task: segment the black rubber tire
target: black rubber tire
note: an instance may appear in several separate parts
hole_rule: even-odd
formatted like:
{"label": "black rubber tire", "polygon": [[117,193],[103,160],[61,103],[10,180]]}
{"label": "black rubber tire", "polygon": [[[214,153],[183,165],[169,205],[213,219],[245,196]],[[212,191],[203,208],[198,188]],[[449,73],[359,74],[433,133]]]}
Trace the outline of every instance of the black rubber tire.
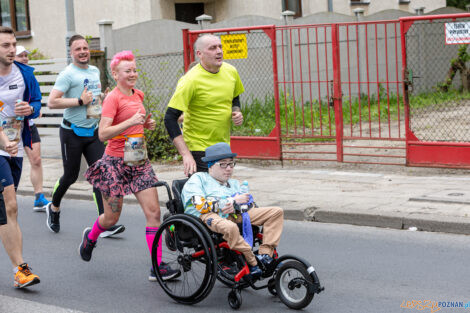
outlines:
{"label": "black rubber tire", "polygon": [[[216,255],[212,243],[206,230],[201,228],[201,224],[181,214],[167,218],[161,225],[154,239],[152,253],[152,264],[157,277],[157,280],[162,288],[171,298],[180,303],[187,304],[194,304],[203,300],[210,292],[214,285],[217,274],[216,263]],[[174,234],[175,241],[176,251],[169,251],[163,252],[163,257],[172,267],[177,266],[181,273],[181,277],[177,280],[171,281],[163,281],[158,267],[156,254],[158,243],[160,239],[173,224],[175,229]],[[178,230],[184,227],[192,236],[191,241],[186,243],[178,242]],[[178,262],[181,258],[191,260],[182,264]],[[194,257],[196,252],[202,252],[202,257]],[[184,289],[179,287],[179,283],[184,285]],[[188,265],[185,271],[183,264]],[[192,288],[186,288],[192,284]],[[197,280],[195,273],[199,276]],[[191,275],[186,273],[191,271]],[[191,284],[188,280],[192,280]]]}
{"label": "black rubber tire", "polygon": [[209,258],[210,264],[210,269],[213,274],[210,278],[210,282],[208,283],[206,287],[203,291],[199,296],[200,300],[198,302],[203,300],[208,296],[215,284],[216,279],[217,275],[217,255],[215,247],[208,228],[204,225],[200,219],[190,215],[184,214],[177,214],[179,218],[194,224],[198,228],[205,239],[210,246],[210,251],[214,254]]}
{"label": "black rubber tire", "polygon": [[235,290],[231,290],[228,295],[228,302],[231,308],[235,310],[237,310],[241,307],[242,303],[241,291],[237,289],[233,289]]}
{"label": "black rubber tire", "polygon": [[[314,296],[314,292],[309,290],[309,289],[306,285],[312,284],[313,280],[307,271],[305,265],[297,261],[290,261],[286,262],[283,262],[282,266],[278,269],[275,279],[275,288],[278,296],[283,303],[290,308],[298,310],[302,309],[309,305]],[[302,288],[302,290],[299,290],[299,296],[295,298],[289,293]],[[301,282],[295,286],[289,287],[294,281]],[[293,274],[297,274],[295,278]]]}
{"label": "black rubber tire", "polygon": [[276,286],[275,285],[276,283],[274,278],[271,278],[268,282],[268,286],[267,288],[270,294],[274,296],[277,296]]}
{"label": "black rubber tire", "polygon": [[[165,243],[168,249],[172,251],[176,251],[176,246],[172,243],[174,243],[174,241],[172,237],[173,234],[169,227],[166,227],[164,235]],[[171,217],[171,215],[168,211],[163,217],[163,221],[164,221]]]}

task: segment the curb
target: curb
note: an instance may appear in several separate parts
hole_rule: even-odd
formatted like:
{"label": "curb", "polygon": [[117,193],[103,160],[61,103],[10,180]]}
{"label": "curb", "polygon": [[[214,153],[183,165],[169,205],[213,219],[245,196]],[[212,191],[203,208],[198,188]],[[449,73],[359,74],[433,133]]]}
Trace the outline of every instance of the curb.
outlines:
{"label": "curb", "polygon": [[412,227],[416,227],[418,231],[439,232],[446,233],[470,235],[470,218],[442,216],[437,219],[427,215],[415,215],[411,216],[395,215],[377,215],[364,213],[337,211],[333,211],[318,210],[314,214],[312,221],[324,223],[331,223],[355,225],[397,229],[406,230]]}
{"label": "curb", "polygon": [[[385,215],[371,214],[367,212],[352,212],[341,210],[338,211],[307,208],[304,210],[284,210],[284,219],[298,221],[307,221],[323,223],[350,224],[350,225],[388,228],[406,230],[411,227],[415,227],[420,231],[439,232],[457,234],[470,235],[470,218],[462,217],[439,216],[439,220],[429,215],[421,214],[406,215],[400,214],[389,214]],[[69,199],[93,201],[92,195],[79,192],[68,192],[63,199]],[[33,192],[32,188],[23,188],[17,191],[17,195],[28,196],[32,196]],[[124,198],[124,204],[138,204],[138,200],[130,196]],[[51,188],[45,188],[44,192],[50,199],[51,193]],[[160,206],[166,209],[166,205],[165,201],[159,201]]]}

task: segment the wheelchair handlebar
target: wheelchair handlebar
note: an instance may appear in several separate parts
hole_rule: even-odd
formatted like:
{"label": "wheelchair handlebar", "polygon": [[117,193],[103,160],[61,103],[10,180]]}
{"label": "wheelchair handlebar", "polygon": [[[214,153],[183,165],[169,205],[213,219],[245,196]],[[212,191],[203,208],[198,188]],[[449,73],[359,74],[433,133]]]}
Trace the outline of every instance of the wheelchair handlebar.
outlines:
{"label": "wheelchair handlebar", "polygon": [[173,199],[171,191],[169,186],[166,181],[158,181],[155,186],[156,188],[164,186],[166,188],[170,202]]}

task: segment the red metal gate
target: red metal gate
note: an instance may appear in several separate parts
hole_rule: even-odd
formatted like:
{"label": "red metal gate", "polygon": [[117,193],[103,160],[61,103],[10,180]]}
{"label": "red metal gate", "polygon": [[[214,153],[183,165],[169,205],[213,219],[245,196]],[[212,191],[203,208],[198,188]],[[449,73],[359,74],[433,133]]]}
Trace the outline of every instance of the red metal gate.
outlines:
{"label": "red metal gate", "polygon": [[400,47],[398,21],[377,21],[371,22],[285,26],[278,28],[279,56],[279,88],[281,92],[281,131],[284,160],[313,160],[358,163],[403,164],[405,158],[403,104],[400,93],[401,80]]}
{"label": "red metal gate", "polygon": [[246,90],[243,95],[244,103],[252,104],[268,99],[264,105],[274,112],[275,118],[272,122],[264,128],[265,135],[259,135],[257,125],[244,125],[243,131],[235,128],[234,131],[243,133],[243,136],[231,136],[231,148],[242,158],[271,159],[281,159],[279,116],[279,101],[276,83],[277,79],[276,34],[274,24],[269,26],[247,27],[224,29],[215,29],[196,31],[183,30],[184,55],[185,71],[194,59],[194,43],[201,34],[212,34],[220,36],[233,35],[241,35],[246,39],[247,49],[247,57],[239,59],[234,59],[227,61],[237,68]]}
{"label": "red metal gate", "polygon": [[[407,165],[416,166],[451,167],[470,168],[470,134],[469,130],[470,98],[468,81],[469,77],[465,57],[469,53],[467,47],[470,42],[470,14],[460,14],[400,18],[403,48],[402,53],[406,81],[404,85],[405,101],[407,105],[406,137],[407,153]],[[422,103],[424,95],[428,95],[430,103]],[[456,75],[460,68],[460,76]]]}
{"label": "red metal gate", "polygon": [[[240,157],[268,159],[333,161],[337,162],[405,165],[428,166],[470,167],[470,126],[466,126],[464,121],[453,127],[446,119],[458,117],[462,119],[470,114],[470,93],[455,93],[454,98],[436,96],[431,91],[442,87],[438,83],[445,81],[452,59],[456,57],[459,49],[456,45],[444,45],[445,35],[445,23],[452,21],[470,22],[470,14],[439,16],[409,17],[398,20],[306,25],[249,27],[195,31],[184,31],[185,67],[194,59],[193,45],[199,35],[209,33],[218,35],[235,34],[245,34],[248,45],[248,57],[240,60],[230,60],[238,69],[247,90],[243,98],[252,100],[261,98],[272,99],[271,111],[275,112],[272,123],[267,133],[259,135],[256,128],[248,125],[249,131],[240,136],[232,136],[231,144]],[[431,97],[437,105],[422,103],[426,96]],[[447,91],[456,89],[455,84],[450,84]]]}

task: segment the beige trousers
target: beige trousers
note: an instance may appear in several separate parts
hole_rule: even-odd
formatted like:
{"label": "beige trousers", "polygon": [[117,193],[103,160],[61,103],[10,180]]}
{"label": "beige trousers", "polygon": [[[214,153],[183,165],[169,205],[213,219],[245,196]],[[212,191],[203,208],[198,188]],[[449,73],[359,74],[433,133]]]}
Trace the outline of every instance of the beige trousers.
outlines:
{"label": "beige trousers", "polygon": [[[257,208],[253,208],[248,211],[252,225],[263,226],[263,241],[259,248],[259,254],[267,254],[272,257],[274,248],[278,246],[283,227],[283,210],[278,207],[259,207]],[[237,224],[230,219],[234,218],[226,219],[221,217],[215,213],[201,214],[200,219],[208,226],[211,231],[223,234],[223,237],[227,242],[230,248],[241,252],[245,257],[248,264],[252,266],[258,264],[249,244],[244,239],[240,233]]]}

